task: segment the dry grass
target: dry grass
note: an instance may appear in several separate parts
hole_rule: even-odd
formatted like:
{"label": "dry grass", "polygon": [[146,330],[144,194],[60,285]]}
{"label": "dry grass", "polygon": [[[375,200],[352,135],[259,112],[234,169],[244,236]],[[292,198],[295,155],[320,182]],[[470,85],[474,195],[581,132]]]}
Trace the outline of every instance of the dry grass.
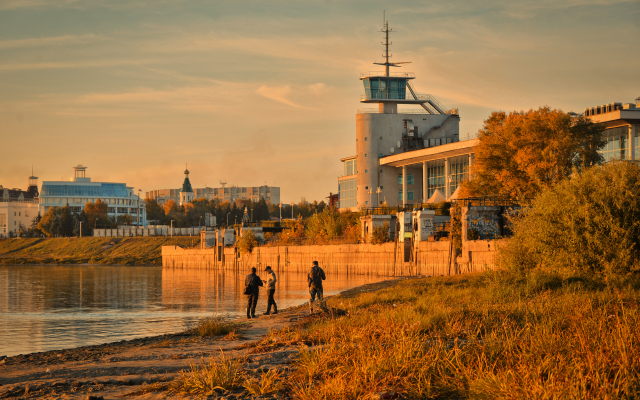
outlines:
{"label": "dry grass", "polygon": [[244,384],[244,388],[248,391],[248,393],[254,396],[267,395],[280,392],[284,389],[285,385],[282,377],[282,373],[274,370],[268,370],[270,371],[263,372],[259,378],[255,379],[247,379]]}
{"label": "dry grass", "polygon": [[240,388],[245,381],[245,377],[239,360],[233,360],[226,357],[221,350],[220,356],[217,360],[211,357],[206,362],[203,357],[201,366],[191,362],[189,371],[181,370],[178,377],[171,386],[171,391],[198,395],[206,395],[214,393],[217,390],[230,390]]}
{"label": "dry grass", "polygon": [[226,335],[230,338],[237,337],[236,331],[239,324],[225,321],[223,317],[209,317],[201,319],[196,326],[189,330],[188,333],[202,337],[219,336]]}
{"label": "dry grass", "polygon": [[328,301],[347,303],[350,317],[320,319],[306,325],[304,329],[274,332],[270,342],[303,342],[323,345],[302,349],[289,381],[294,397],[302,399],[367,399],[389,389],[411,399],[450,398],[481,398],[504,399],[531,398],[564,398],[631,399],[640,396],[640,315],[638,291],[632,287],[609,290],[596,282],[545,275],[531,276],[527,279],[517,279],[507,273],[488,273],[470,276],[426,279],[401,282],[397,286],[372,293],[364,293],[352,299],[336,298]]}
{"label": "dry grass", "polygon": [[[82,263],[105,264],[150,264],[161,265],[161,247],[167,245],[176,245],[184,247],[190,247],[199,244],[199,237],[146,237],[124,238],[88,238],[60,238],[38,239],[12,239],[0,240],[0,255],[5,256],[2,262],[19,264],[26,263],[56,263],[71,264]],[[113,241],[114,245],[110,245]]]}

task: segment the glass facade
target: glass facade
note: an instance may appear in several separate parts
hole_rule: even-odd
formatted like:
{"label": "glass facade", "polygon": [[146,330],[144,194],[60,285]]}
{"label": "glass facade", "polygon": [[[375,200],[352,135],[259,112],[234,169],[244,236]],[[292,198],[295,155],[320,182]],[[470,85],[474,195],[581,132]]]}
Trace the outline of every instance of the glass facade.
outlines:
{"label": "glass facade", "polygon": [[407,80],[406,78],[384,77],[376,77],[374,78],[367,78],[363,79],[366,97],[368,99],[406,99],[406,86]]}
{"label": "glass facade", "polygon": [[[414,191],[412,190],[407,190],[407,201],[413,201],[414,199]],[[403,193],[402,189],[400,189],[398,195],[398,199],[399,201],[403,201]]]}
{"label": "glass facade", "polygon": [[637,160],[640,159],[640,139],[639,141],[640,135],[640,125],[636,125],[634,129],[635,129],[634,140],[634,144],[635,151],[634,153],[635,157],[633,157]]}
{"label": "glass facade", "polygon": [[452,194],[467,175],[469,166],[468,165],[468,161],[457,163],[452,163],[450,166],[450,171],[451,181],[449,182],[450,194]]}
{"label": "glass facade", "polygon": [[352,178],[350,179],[339,180],[339,208],[357,207],[357,178]]}
{"label": "glass facade", "polygon": [[427,200],[434,194],[436,190],[440,190],[444,195],[445,191],[445,171],[444,165],[439,166],[427,167],[428,183],[428,193],[426,197]]}
{"label": "glass facade", "polygon": [[[409,185],[413,185],[414,183],[414,175],[413,173],[409,173],[408,175],[407,173],[407,184]],[[398,184],[401,185],[403,184],[403,176],[404,175],[400,174],[398,176]]]}
{"label": "glass facade", "polygon": [[40,194],[41,197],[54,196],[67,196],[80,197],[84,196],[91,197],[128,197],[127,189],[125,184],[113,183],[102,183],[95,185],[79,185],[71,183],[67,184],[53,184],[44,182]]}
{"label": "glass facade", "polygon": [[628,127],[619,127],[617,128],[606,129],[603,136],[606,142],[604,146],[600,151],[606,162],[618,159],[624,159],[628,158]]}

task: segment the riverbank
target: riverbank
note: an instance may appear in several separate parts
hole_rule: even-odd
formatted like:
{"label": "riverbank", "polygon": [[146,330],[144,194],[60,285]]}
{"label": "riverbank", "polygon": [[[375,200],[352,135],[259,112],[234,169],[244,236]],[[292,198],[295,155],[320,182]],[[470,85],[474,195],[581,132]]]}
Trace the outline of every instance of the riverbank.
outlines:
{"label": "riverbank", "polygon": [[200,237],[143,237],[121,238],[88,238],[28,238],[0,239],[0,264],[8,265],[25,264],[103,264],[126,265],[162,265],[162,246],[180,246],[186,248],[198,246]]}
{"label": "riverbank", "polygon": [[309,316],[304,306],[285,310],[276,316],[261,317],[238,325],[235,333],[209,337],[181,334],[83,348],[11,357],[0,366],[0,398],[87,398],[88,394],[109,399],[127,397],[145,399],[186,398],[215,398],[240,399],[252,397],[250,391],[270,393],[260,398],[340,399],[494,398],[637,398],[640,394],[640,298],[637,281],[607,285],[597,280],[542,274],[519,277],[502,271],[458,276],[399,280],[366,285],[327,299],[330,312]]}
{"label": "riverbank", "polygon": [[[218,357],[222,351],[225,357],[241,361],[246,373],[260,377],[263,370],[287,371],[299,352],[299,343],[283,344],[273,351],[264,352],[257,347],[271,331],[298,325],[322,316],[309,317],[308,306],[299,306],[280,311],[277,315],[263,316],[250,320],[243,319],[233,322],[219,336],[203,336],[194,330],[176,334],[171,334],[100,345],[13,356],[0,360],[0,398],[13,398],[86,399],[89,395],[109,399],[128,397],[144,399],[197,398],[188,394],[168,391],[181,370],[189,370],[192,364],[201,364],[203,357]],[[365,285],[346,291],[332,298],[348,298],[358,293],[377,290],[395,285],[396,280]],[[227,399],[243,398],[249,393],[241,388],[237,390],[230,390]]]}

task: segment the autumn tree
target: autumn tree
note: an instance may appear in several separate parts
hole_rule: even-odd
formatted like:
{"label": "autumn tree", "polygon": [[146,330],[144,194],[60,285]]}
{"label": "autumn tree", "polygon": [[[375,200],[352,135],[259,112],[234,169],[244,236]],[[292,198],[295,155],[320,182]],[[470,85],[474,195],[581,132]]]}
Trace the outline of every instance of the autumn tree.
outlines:
{"label": "autumn tree", "polygon": [[537,110],[514,112],[507,114],[503,112],[495,112],[487,119],[479,133],[474,162],[470,172],[471,179],[462,185],[462,196],[503,196],[524,201],[531,198],[544,189],[571,175],[574,170],[580,171],[584,168],[604,162],[598,151],[604,144],[602,137],[603,127],[593,123],[586,117],[573,117],[559,110],[552,110],[547,107],[542,107]]}
{"label": "autumn tree", "polygon": [[108,208],[107,204],[98,199],[95,203],[90,202],[85,205],[84,212],[89,225],[94,228],[106,228],[111,226],[112,222],[108,215]]}
{"label": "autumn tree", "polygon": [[148,221],[152,221],[158,224],[162,224],[164,219],[165,215],[163,208],[158,204],[157,200],[153,199],[146,199],[145,202],[146,203],[145,208]]}
{"label": "autumn tree", "polygon": [[49,209],[37,224],[37,228],[50,237],[54,237],[61,236],[65,237],[73,235],[74,224],[76,222],[69,206],[64,206],[62,207],[50,207]]}

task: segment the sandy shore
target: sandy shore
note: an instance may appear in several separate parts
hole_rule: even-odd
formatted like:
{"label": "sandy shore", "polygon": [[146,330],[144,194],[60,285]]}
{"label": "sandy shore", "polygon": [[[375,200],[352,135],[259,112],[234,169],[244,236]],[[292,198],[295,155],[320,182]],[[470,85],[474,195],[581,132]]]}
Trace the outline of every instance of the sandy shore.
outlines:
{"label": "sandy shore", "polygon": [[[245,371],[256,376],[265,370],[288,371],[290,365],[296,358],[298,347],[284,345],[269,352],[257,353],[252,350],[254,344],[262,339],[270,330],[291,326],[320,316],[309,316],[308,307],[300,306],[282,310],[277,315],[263,316],[250,320],[239,320],[241,326],[236,337],[199,337],[184,333],[158,336],[106,344],[8,357],[0,361],[0,398],[30,399],[34,398],[57,399],[81,399],[98,398],[108,399],[125,398],[145,399],[196,398],[169,392],[163,388],[176,377],[180,370],[189,368],[192,363],[201,363],[203,357],[217,357],[222,349],[226,357],[236,358],[242,361]],[[395,279],[366,285],[345,291],[335,297],[349,297],[361,292],[377,290],[395,284]],[[223,392],[209,398],[239,399],[252,398],[243,389],[232,392]],[[264,400],[277,397],[263,396]]]}

